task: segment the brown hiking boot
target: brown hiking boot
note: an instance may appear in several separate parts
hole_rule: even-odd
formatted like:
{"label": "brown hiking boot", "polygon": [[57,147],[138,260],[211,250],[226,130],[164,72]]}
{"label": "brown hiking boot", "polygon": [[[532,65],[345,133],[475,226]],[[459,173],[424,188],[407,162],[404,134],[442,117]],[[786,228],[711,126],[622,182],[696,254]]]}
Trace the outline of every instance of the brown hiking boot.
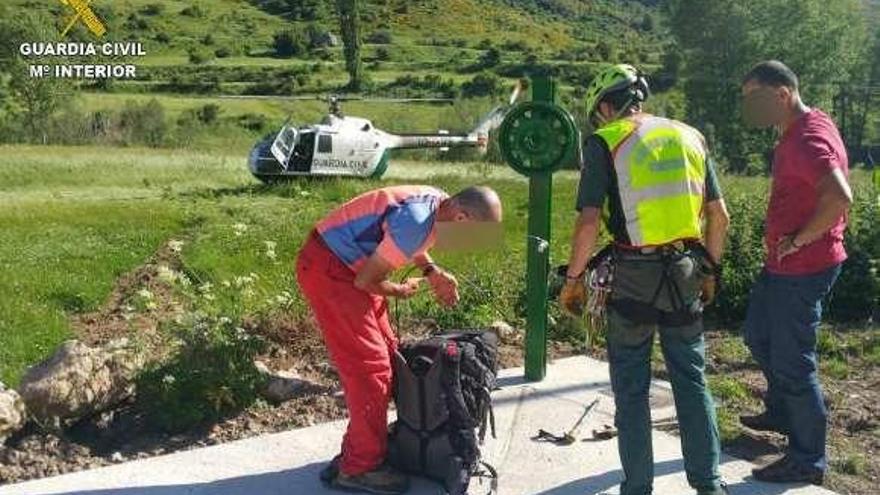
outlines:
{"label": "brown hiking boot", "polygon": [[397,472],[386,466],[380,466],[373,470],[357,475],[348,475],[340,471],[333,483],[333,487],[349,491],[360,491],[380,495],[397,495],[405,493],[409,488],[409,481],[406,475]]}
{"label": "brown hiking boot", "polygon": [[799,465],[787,455],[764,467],[752,470],[752,473],[754,478],[760,481],[775,483],[810,483],[816,485],[822,485],[824,481],[824,472],[814,467],[807,467]]}

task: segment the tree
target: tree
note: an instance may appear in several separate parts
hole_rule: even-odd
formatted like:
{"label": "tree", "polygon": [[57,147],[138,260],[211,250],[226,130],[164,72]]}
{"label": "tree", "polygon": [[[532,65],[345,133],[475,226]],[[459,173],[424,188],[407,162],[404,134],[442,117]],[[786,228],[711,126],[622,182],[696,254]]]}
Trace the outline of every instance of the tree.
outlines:
{"label": "tree", "polygon": [[767,59],[780,59],[799,74],[807,104],[828,108],[836,85],[850,77],[864,38],[859,0],[754,0],[747,2],[735,0],[671,0],[667,6],[671,28],[678,45],[683,51],[684,64],[681,72],[688,103],[688,115],[693,124],[705,129],[711,125],[716,137],[713,153],[723,159],[731,171],[746,172],[750,163],[755,164],[772,144],[773,136],[769,133],[746,132],[741,122],[740,105],[740,83],[743,76],[754,63]]}
{"label": "tree", "polygon": [[346,63],[346,68],[349,74],[348,90],[355,92],[363,90],[364,80],[364,74],[361,56],[360,24],[359,13],[359,0],[336,0],[337,9],[344,46],[344,52]]}
{"label": "tree", "polygon": [[871,117],[876,111],[876,93],[875,89],[880,83],[880,29],[874,35],[872,44],[866,45],[863,58],[861,56],[855,75],[848,82],[841,87],[839,92],[835,97],[835,116],[847,145],[851,152],[860,157],[864,153],[863,149],[867,136]]}
{"label": "tree", "polygon": [[8,128],[3,130],[6,139],[15,139],[17,134],[22,140],[45,143],[48,138],[46,131],[52,118],[72,97],[73,89],[69,81],[52,77],[32,77],[29,71],[31,65],[51,64],[51,60],[34,57],[24,57],[19,54],[19,48],[22,44],[36,40],[48,41],[57,40],[57,32],[51,27],[55,26],[50,19],[33,14],[14,16],[0,14],[0,120],[0,125],[6,124]]}
{"label": "tree", "polygon": [[604,40],[598,42],[595,48],[596,49],[596,53],[601,61],[606,62],[613,62],[616,57],[616,50],[609,44]]}

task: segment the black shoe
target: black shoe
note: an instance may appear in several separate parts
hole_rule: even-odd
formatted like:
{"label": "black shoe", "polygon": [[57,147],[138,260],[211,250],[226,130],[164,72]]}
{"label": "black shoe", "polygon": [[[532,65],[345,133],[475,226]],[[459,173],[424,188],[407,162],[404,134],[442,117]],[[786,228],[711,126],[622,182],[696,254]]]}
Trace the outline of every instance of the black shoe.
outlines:
{"label": "black shoe", "polygon": [[772,420],[766,411],[760,414],[748,416],[740,416],[740,420],[741,424],[753,430],[760,431],[770,431],[779,433],[785,435],[789,435],[789,429],[777,421]]}
{"label": "black shoe", "polygon": [[730,495],[728,488],[726,483],[722,481],[717,488],[710,490],[698,490],[697,495]]}
{"label": "black shoe", "polygon": [[333,484],[337,477],[339,473],[339,466],[341,462],[341,454],[336,455],[324,469],[322,469],[319,475],[321,482],[328,486]]}
{"label": "black shoe", "polygon": [[788,456],[784,456],[776,461],[764,467],[752,470],[752,474],[754,478],[760,481],[775,483],[810,483],[816,485],[822,485],[824,481],[824,472],[813,467],[805,467],[798,464]]}

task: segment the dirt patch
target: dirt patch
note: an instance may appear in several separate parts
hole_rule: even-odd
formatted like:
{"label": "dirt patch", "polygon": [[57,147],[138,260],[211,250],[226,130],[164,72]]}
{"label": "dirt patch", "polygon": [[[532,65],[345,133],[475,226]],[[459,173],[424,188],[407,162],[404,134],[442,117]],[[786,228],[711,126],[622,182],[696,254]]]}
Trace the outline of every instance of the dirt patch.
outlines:
{"label": "dirt patch", "polygon": [[[842,494],[861,495],[873,494],[880,479],[880,406],[880,369],[857,355],[847,361],[849,375],[845,380],[819,373],[829,413],[828,451],[831,468],[826,476],[825,487]],[[738,337],[722,332],[708,332],[707,337],[708,358],[707,367],[709,375],[722,375],[734,379],[745,386],[750,396],[750,401],[726,403],[726,407],[737,417],[741,414],[754,414],[760,412],[766,381],[756,364],[747,356],[724,352],[726,340]],[[724,446],[724,450],[732,455],[763,465],[783,453],[787,442],[783,435],[759,432],[743,429],[740,435]]]}
{"label": "dirt patch", "polygon": [[162,280],[164,268],[179,272],[182,268],[175,240],[165,244],[144,264],[119,278],[104,304],[97,311],[73,315],[70,320],[71,328],[78,339],[91,346],[100,345],[121,337],[133,337],[145,343],[147,347],[158,350],[162,347],[162,339],[158,329],[161,324],[183,314],[185,307],[185,302],[177,296],[169,283]]}

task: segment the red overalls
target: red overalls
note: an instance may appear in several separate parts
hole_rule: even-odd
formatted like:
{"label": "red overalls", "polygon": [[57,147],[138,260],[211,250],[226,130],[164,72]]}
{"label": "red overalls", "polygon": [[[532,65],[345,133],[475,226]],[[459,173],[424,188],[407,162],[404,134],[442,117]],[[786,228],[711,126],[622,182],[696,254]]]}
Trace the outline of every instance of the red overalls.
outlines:
{"label": "red overalls", "polygon": [[355,273],[332,252],[314,230],[299,253],[296,269],[298,283],[316,318],[331,358],[338,370],[350,418],[342,444],[341,471],[348,475],[356,475],[372,470],[384,461],[387,449],[387,410],[391,394],[392,376],[391,356],[397,347],[397,339],[390,325],[386,298],[357,289],[354,285]]}

